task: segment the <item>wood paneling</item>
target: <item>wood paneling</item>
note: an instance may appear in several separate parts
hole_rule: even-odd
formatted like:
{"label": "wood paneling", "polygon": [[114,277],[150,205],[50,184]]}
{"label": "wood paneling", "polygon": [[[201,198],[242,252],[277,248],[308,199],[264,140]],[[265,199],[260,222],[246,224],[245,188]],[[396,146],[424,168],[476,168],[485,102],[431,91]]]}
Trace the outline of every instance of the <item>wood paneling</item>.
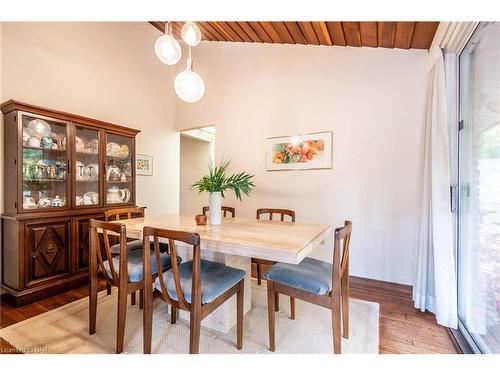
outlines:
{"label": "wood paneling", "polygon": [[284,22],[285,25],[288,31],[292,37],[296,44],[307,44],[307,43],[303,34],[302,33],[300,28],[297,22]]}
{"label": "wood paneling", "polygon": [[383,22],[378,25],[378,46],[386,48],[393,48],[394,46],[396,22]]}
{"label": "wood paneling", "polygon": [[237,22],[227,22],[227,23],[240,38],[245,42],[254,42],[254,41],[241,27]]}
{"label": "wood paneling", "polygon": [[296,43],[292,36],[288,30],[284,22],[271,22],[272,25],[280,37],[280,38],[284,43],[289,44],[294,44]]}
{"label": "wood paneling", "polygon": [[415,23],[416,22],[397,22],[396,25],[395,37],[394,44],[394,48],[409,49],[411,45]]}
{"label": "wood paneling", "polygon": [[318,40],[319,40],[320,44],[323,45],[332,46],[333,44],[330,36],[325,22],[311,22],[312,25]]}
{"label": "wood paneling", "polygon": [[220,41],[227,41],[226,37],[217,30],[211,23],[207,22],[199,22],[197,23],[201,26],[202,34],[204,29],[205,30],[215,37],[215,40]]}
{"label": "wood paneling", "polygon": [[[379,352],[385,354],[414,354],[421,353],[432,354],[458,353],[446,328],[437,324],[433,315],[429,313],[425,313],[413,308],[411,287],[385,282],[355,277],[350,276],[350,296],[354,298],[376,302],[380,304]],[[4,328],[82,298],[87,298],[89,287],[85,286],[26,306],[15,308],[2,301],[0,307],[0,328]],[[6,353],[16,349],[6,341],[0,339],[0,351]],[[100,279],[99,290],[105,290],[105,282]],[[251,273],[255,275],[255,266]],[[300,320],[294,323],[300,324]]]}
{"label": "wood paneling", "polygon": [[273,41],[261,24],[258,22],[241,22],[248,24],[255,32],[261,40],[265,43],[273,43]]}
{"label": "wood paneling", "polygon": [[[288,21],[261,22],[253,21],[249,22],[243,21],[234,22],[214,21],[199,21],[199,25],[202,33],[202,40],[211,41],[221,41],[255,43],[301,44],[335,46],[370,47],[398,48],[405,49],[413,48],[422,49],[428,49],[432,42],[439,22],[384,22],[368,21],[358,22],[352,21],[348,22],[300,21],[302,22]],[[172,32],[175,37],[179,39],[183,22],[172,22]],[[165,23],[161,21],[150,21],[151,25],[163,32]]]}
{"label": "wood paneling", "polygon": [[307,44],[315,45],[319,45],[320,44],[313,27],[311,22],[298,22],[299,26],[306,40]]}
{"label": "wood paneling", "polygon": [[[252,27],[249,22],[237,22],[240,28],[244,30],[247,35],[255,42],[261,43],[265,41],[259,35]],[[269,41],[270,43],[270,38]]]}
{"label": "wood paneling", "polygon": [[341,46],[347,46],[341,22],[326,22],[326,25],[330,35],[331,40],[332,40],[334,45]]}
{"label": "wood paneling", "polygon": [[362,46],[371,47],[378,47],[378,27],[377,22],[359,22],[359,26],[361,38],[361,42]]}
{"label": "wood paneling", "polygon": [[277,32],[273,26],[270,22],[260,22],[260,24],[264,29],[265,31],[269,36],[273,42],[274,43],[278,43],[282,44],[284,42],[283,41],[280,36]]}
{"label": "wood paneling", "polygon": [[428,49],[431,44],[438,26],[440,22],[416,22],[413,33],[413,37],[411,43],[411,48],[420,49]]}
{"label": "wood paneling", "polygon": [[227,22],[212,22],[216,28],[217,28],[223,33],[226,38],[228,37],[231,41],[242,42],[244,41],[229,25]]}
{"label": "wood paneling", "polygon": [[348,46],[362,47],[361,46],[361,40],[359,28],[359,23],[357,22],[342,22],[342,26],[344,33],[345,39]]}

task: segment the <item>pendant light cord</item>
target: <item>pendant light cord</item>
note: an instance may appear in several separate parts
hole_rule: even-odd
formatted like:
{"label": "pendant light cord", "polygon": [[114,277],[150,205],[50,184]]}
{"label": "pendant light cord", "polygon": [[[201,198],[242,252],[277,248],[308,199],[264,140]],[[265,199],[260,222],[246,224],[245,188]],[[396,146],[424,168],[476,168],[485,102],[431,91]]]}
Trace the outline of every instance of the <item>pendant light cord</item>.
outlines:
{"label": "pendant light cord", "polygon": [[187,69],[189,70],[193,70],[193,65],[192,54],[191,47],[189,44],[188,48],[188,52]]}

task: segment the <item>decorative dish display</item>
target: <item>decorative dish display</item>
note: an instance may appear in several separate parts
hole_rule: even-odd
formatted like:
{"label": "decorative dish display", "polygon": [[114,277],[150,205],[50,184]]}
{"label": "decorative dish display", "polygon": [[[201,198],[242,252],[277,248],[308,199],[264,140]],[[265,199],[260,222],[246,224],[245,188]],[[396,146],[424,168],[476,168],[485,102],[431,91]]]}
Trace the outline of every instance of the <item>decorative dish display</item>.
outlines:
{"label": "decorative dish display", "polygon": [[75,139],[75,149],[77,153],[93,154],[94,155],[98,154],[98,140],[96,139],[92,139],[87,141],[85,138],[76,136]]}
{"label": "decorative dish display", "polygon": [[58,150],[64,150],[66,145],[66,138],[64,135],[60,135],[53,132],[50,126],[46,121],[39,119],[33,119],[23,129],[22,140],[23,138],[23,145],[28,147],[49,149]]}
{"label": "decorative dish display", "polygon": [[121,189],[115,186],[113,186],[107,190],[107,194],[106,199],[107,203],[110,204],[125,203],[129,201],[131,197],[131,193],[129,189]]}
{"label": "decorative dish display", "polygon": [[106,147],[106,155],[108,156],[121,158],[125,158],[129,156],[130,150],[129,152],[129,147],[125,144],[120,145],[117,143],[113,142],[109,142]]}
{"label": "decorative dish display", "polygon": [[98,179],[99,168],[97,163],[91,163],[87,165],[84,165],[84,163],[80,161],[76,161],[76,166],[75,164],[76,169],[75,178],[78,181],[86,181],[88,182],[97,181]]}
{"label": "decorative dish display", "polygon": [[51,131],[51,128],[49,124],[45,121],[41,119],[35,119],[28,122],[27,128],[30,135],[39,138],[37,139],[41,139],[42,137],[50,135]]}
{"label": "decorative dish display", "polygon": [[[23,209],[34,209],[57,208],[66,206],[66,197],[60,197],[58,194],[53,197],[41,197],[37,203],[32,196],[23,196]],[[39,192],[31,192],[31,194],[37,193]],[[29,194],[30,192],[23,192]]]}
{"label": "decorative dish display", "polygon": [[88,191],[90,192],[87,192],[83,195],[82,200],[83,205],[95,205],[99,203],[99,194],[93,191]]}

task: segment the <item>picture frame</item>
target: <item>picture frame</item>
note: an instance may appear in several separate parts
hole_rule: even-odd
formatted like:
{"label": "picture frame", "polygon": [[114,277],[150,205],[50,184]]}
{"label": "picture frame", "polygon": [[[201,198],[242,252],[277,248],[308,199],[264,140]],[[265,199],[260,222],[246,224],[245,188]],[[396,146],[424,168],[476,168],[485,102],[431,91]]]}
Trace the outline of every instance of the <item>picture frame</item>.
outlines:
{"label": "picture frame", "polygon": [[148,176],[152,176],[153,174],[153,157],[148,155],[141,154],[137,154],[136,159],[136,174],[139,175]]}
{"label": "picture frame", "polygon": [[321,169],[329,169],[333,168],[333,131],[313,133],[289,136],[271,137],[266,139],[266,171],[300,170]]}

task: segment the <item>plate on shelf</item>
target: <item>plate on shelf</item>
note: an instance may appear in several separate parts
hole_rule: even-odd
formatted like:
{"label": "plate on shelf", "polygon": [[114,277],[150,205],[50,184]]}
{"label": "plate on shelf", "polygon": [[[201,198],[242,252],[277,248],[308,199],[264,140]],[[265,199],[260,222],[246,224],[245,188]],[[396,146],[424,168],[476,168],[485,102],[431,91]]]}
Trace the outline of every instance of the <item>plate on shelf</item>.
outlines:
{"label": "plate on shelf", "polygon": [[111,142],[107,144],[106,148],[106,152],[107,156],[118,157],[120,157],[120,149],[121,151],[120,145],[114,142]]}
{"label": "plate on shelf", "polygon": [[33,198],[31,197],[24,197],[23,200],[23,209],[31,209],[38,208],[37,204]]}
{"label": "plate on shelf", "polygon": [[98,204],[99,200],[99,194],[93,191],[88,191],[90,192],[86,192],[83,196],[83,204],[86,205],[93,205]]}
{"label": "plate on shelf", "polygon": [[40,119],[35,119],[28,122],[27,128],[29,132],[31,135],[40,139],[45,136],[49,136],[51,132],[51,128],[49,124],[45,121]]}
{"label": "plate on shelf", "polygon": [[119,156],[123,158],[126,158],[129,154],[129,149],[127,145],[126,144],[122,144],[120,147]]}
{"label": "plate on shelf", "polygon": [[75,136],[75,146],[76,152],[84,153],[86,150],[87,143],[84,139],[77,136]]}
{"label": "plate on shelf", "polygon": [[98,147],[99,149],[98,139],[92,139],[87,142],[87,153],[94,154],[98,154]]}
{"label": "plate on shelf", "polygon": [[52,199],[45,197],[46,198],[41,198],[38,202],[38,207],[42,208],[46,208],[51,207]]}

